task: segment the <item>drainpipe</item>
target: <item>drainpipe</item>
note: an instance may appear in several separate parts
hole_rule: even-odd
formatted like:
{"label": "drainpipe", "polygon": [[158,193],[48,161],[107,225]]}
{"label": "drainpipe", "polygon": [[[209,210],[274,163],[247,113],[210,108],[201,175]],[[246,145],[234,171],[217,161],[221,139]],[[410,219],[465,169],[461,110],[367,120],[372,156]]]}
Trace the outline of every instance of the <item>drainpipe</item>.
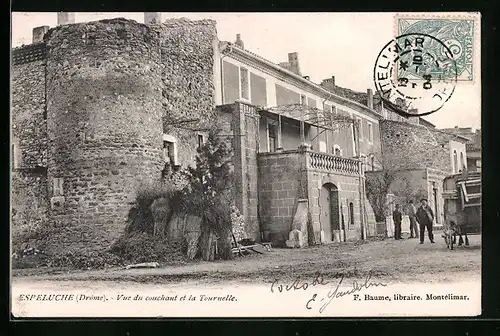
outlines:
{"label": "drainpipe", "polygon": [[357,139],[356,143],[357,151],[359,162],[359,181],[360,203],[360,211],[361,237],[362,241],[366,239],[366,231],[364,199],[364,186],[363,165],[361,160],[360,151],[360,128],[357,121],[353,121],[353,126],[357,135]]}

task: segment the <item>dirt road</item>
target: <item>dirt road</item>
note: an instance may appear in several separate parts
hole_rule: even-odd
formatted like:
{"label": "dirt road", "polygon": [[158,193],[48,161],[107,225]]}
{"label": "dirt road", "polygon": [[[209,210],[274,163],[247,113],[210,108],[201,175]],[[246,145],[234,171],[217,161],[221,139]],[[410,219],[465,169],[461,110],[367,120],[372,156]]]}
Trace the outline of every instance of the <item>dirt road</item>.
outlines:
{"label": "dirt road", "polygon": [[421,245],[417,239],[406,239],[399,241],[388,239],[380,241],[352,242],[299,249],[274,249],[261,255],[257,254],[238,258],[228,261],[204,262],[195,262],[177,266],[165,266],[155,269],[117,269],[78,271],[37,271],[35,275],[32,270],[15,270],[13,283],[32,283],[41,281],[96,282],[106,282],[121,283],[128,282],[156,284],[182,282],[206,284],[216,284],[232,282],[243,283],[256,283],[271,282],[277,278],[285,280],[312,277],[319,272],[326,277],[341,273],[347,277],[363,277],[370,273],[378,279],[395,283],[440,283],[479,280],[481,275],[481,236],[470,236],[470,247],[458,247],[452,251],[447,250],[439,233],[436,233],[436,244],[431,244],[427,241]]}

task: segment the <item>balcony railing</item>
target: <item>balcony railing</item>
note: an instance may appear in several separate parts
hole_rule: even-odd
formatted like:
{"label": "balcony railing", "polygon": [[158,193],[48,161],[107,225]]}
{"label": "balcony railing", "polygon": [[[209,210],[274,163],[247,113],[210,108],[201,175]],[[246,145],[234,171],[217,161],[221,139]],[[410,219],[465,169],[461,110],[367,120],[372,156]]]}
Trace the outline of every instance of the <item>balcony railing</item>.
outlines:
{"label": "balcony railing", "polygon": [[308,168],[350,174],[360,174],[360,161],[358,160],[335,156],[323,153],[312,152],[308,152],[309,157],[308,164]]}

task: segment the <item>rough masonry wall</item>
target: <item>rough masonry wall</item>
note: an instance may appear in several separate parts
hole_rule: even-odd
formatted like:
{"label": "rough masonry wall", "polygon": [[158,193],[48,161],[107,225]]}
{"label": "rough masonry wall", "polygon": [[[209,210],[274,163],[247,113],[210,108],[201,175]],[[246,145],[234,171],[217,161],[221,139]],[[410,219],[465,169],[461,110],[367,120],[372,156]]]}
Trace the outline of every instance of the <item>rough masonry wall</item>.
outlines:
{"label": "rough masonry wall", "polygon": [[380,120],[380,134],[384,163],[390,165],[395,169],[422,169],[428,167],[452,173],[452,166],[450,160],[450,154],[449,142],[453,137],[437,131],[431,130],[423,126],[406,123],[402,122],[386,120]]}
{"label": "rough masonry wall", "polygon": [[[45,92],[45,44],[41,43],[33,46],[24,46],[13,50],[13,57],[11,77],[11,90],[12,94],[11,119],[12,144],[11,153],[11,167],[13,168],[11,190],[12,190],[11,205],[14,214],[12,221],[14,232],[18,226],[30,229],[47,221],[47,188],[46,184],[47,150],[47,138],[45,113],[46,109]],[[37,51],[38,59],[27,59],[32,55],[33,51]]]}
{"label": "rough masonry wall", "polygon": [[284,246],[290,232],[296,205],[298,199],[305,196],[301,191],[302,171],[301,171],[303,155],[295,151],[285,151],[281,153],[260,153],[258,158],[259,166],[259,203],[260,219],[265,241],[272,241],[276,246]]}
{"label": "rough masonry wall", "polygon": [[[322,229],[320,219],[321,210],[320,197],[320,191],[322,186],[328,183],[335,185],[338,191],[339,218],[338,219],[341,226],[342,224],[342,214],[344,219],[346,239],[351,240],[361,239],[360,194],[359,176],[354,176],[344,175],[337,173],[336,174],[320,171],[309,170],[307,174],[308,184],[309,206],[311,217],[312,225],[315,237],[314,238],[316,243],[320,243],[320,233]],[[354,225],[349,225],[349,219],[348,206],[352,201],[354,208]]]}
{"label": "rough masonry wall", "polygon": [[233,162],[235,174],[235,178],[236,204],[243,215],[245,222],[245,230],[248,237],[260,241],[261,238],[260,231],[258,211],[258,170],[257,157],[259,149],[259,121],[260,117],[255,107],[247,104],[237,102],[228,106],[232,109],[233,150]]}
{"label": "rough masonry wall", "polygon": [[54,178],[61,178],[65,200],[63,206],[56,206],[51,212],[55,224],[64,228],[52,247],[58,249],[98,250],[108,248],[116,237],[122,233],[131,204],[135,199],[137,189],[160,178],[162,166],[161,85],[159,57],[159,40],[157,34],[144,25],[126,19],[115,19],[61,26],[51,30],[44,38],[50,48],[47,67],[48,130],[50,145],[48,172],[50,197],[56,196],[54,192]]}
{"label": "rough masonry wall", "polygon": [[[218,46],[217,33],[214,20],[191,21],[186,19],[173,19],[159,25],[155,25],[150,27],[158,32],[160,40],[163,93],[164,132],[177,138],[179,161],[183,166],[194,165],[198,144],[195,130],[209,127],[215,114],[215,96],[214,73],[215,50]],[[175,122],[180,120],[182,124]]]}
{"label": "rough masonry wall", "polygon": [[46,223],[48,219],[48,202],[47,179],[45,170],[40,172],[25,170],[12,171],[11,194],[11,205],[13,214],[12,223],[12,236],[15,241],[20,235],[37,229]]}
{"label": "rough masonry wall", "polygon": [[38,166],[47,167],[47,140],[45,110],[46,106],[45,95],[45,60],[36,61],[12,66],[12,80],[11,84],[12,92],[12,138],[16,140],[20,155],[19,162],[19,168],[33,168]]}

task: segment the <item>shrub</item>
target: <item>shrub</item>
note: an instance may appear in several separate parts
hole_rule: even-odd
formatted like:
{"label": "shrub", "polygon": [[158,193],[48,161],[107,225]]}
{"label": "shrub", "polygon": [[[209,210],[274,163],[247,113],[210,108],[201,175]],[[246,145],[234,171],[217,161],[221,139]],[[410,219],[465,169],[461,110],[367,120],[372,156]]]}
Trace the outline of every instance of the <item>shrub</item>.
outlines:
{"label": "shrub", "polygon": [[186,255],[187,245],[184,239],[174,240],[176,241],[169,240],[163,237],[159,237],[153,236],[144,232],[136,232],[122,237],[115,242],[110,250],[113,253],[118,256],[124,261],[131,263],[135,263],[150,262],[154,261],[162,263],[174,263],[185,262],[187,259]]}
{"label": "shrub", "polygon": [[48,262],[48,267],[67,267],[81,269],[95,269],[109,267],[124,264],[120,257],[108,252],[99,252],[93,251],[89,252],[75,251],[70,251],[59,255],[51,256]]}

